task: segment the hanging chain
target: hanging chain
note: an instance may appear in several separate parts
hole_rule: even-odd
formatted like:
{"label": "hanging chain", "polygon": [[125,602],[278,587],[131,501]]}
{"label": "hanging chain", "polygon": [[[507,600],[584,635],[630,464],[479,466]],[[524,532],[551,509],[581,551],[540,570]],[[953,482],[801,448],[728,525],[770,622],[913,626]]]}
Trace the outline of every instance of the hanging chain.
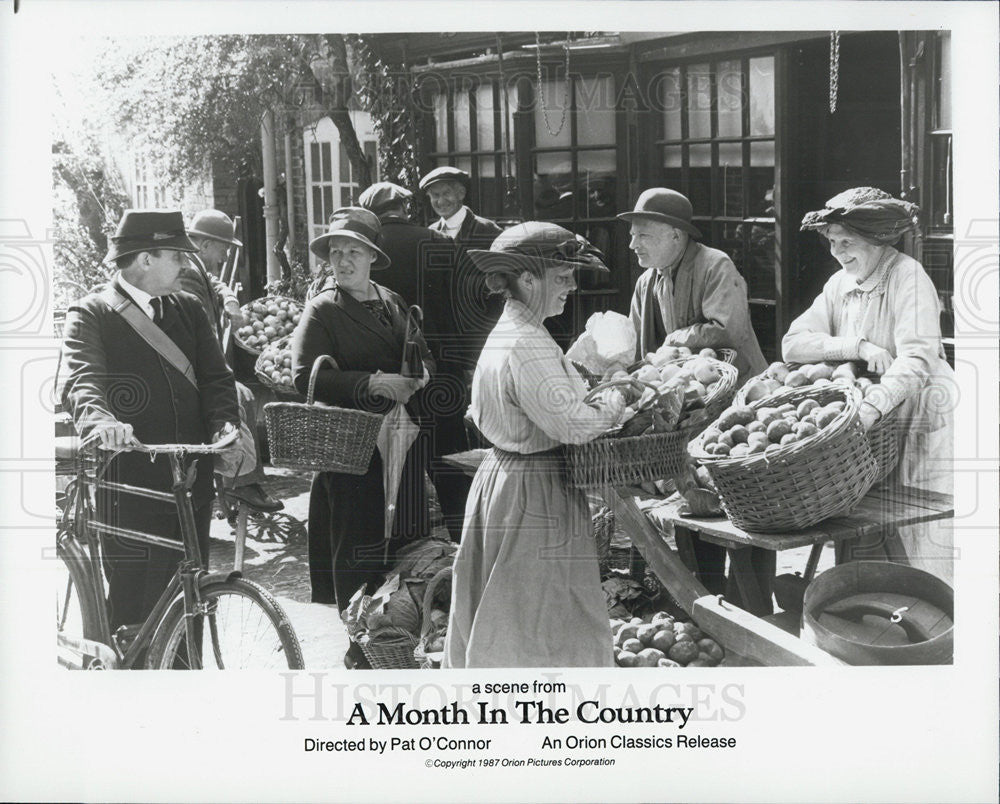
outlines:
{"label": "hanging chain", "polygon": [[570,82],[570,76],[569,72],[570,62],[569,33],[564,44],[565,54],[565,85],[562,106],[562,114],[558,128],[554,132],[549,121],[544,92],[542,88],[542,68],[540,34],[535,31],[536,45],[536,55],[538,98],[541,105],[542,115],[544,124],[550,136],[554,138],[559,136],[565,125],[567,118],[569,102]]}
{"label": "hanging chain", "polygon": [[829,107],[831,115],[836,112],[837,106],[839,83],[840,36],[838,31],[833,31],[830,33],[829,62]]}

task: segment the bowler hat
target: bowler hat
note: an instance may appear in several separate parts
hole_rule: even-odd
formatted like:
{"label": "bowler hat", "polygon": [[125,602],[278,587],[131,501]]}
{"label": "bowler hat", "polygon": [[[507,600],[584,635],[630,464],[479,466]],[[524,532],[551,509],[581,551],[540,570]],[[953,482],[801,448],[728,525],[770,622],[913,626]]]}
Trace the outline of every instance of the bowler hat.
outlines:
{"label": "bowler hat", "polygon": [[421,178],[419,185],[420,190],[425,190],[432,184],[442,181],[455,181],[461,184],[468,189],[471,183],[470,175],[463,170],[450,166],[443,166],[434,169]]}
{"label": "bowler hat", "polygon": [[130,209],[125,211],[119,223],[116,233],[110,238],[111,244],[104,261],[109,264],[122,257],[137,253],[155,250],[170,250],[194,253],[198,250],[185,233],[183,217],[181,211],[147,210]]}
{"label": "bowler hat", "polygon": [[381,231],[381,225],[377,216],[369,210],[359,207],[342,207],[332,213],[327,232],[310,242],[309,247],[312,252],[325,261],[329,261],[330,240],[336,237],[347,238],[363,243],[376,252],[376,260],[372,263],[371,270],[387,269],[391,263],[390,258],[375,244]]}
{"label": "bowler hat", "polygon": [[220,210],[212,209],[206,209],[197,213],[193,219],[187,231],[189,236],[196,236],[237,246],[242,248],[242,242],[235,238],[235,225],[233,220]]}
{"label": "bowler hat", "polygon": [[379,182],[372,185],[362,192],[358,200],[360,206],[377,214],[382,212],[389,208],[399,206],[412,197],[412,193],[407,189],[391,182]]}
{"label": "bowler hat", "polygon": [[632,212],[622,213],[616,216],[622,220],[644,219],[657,221],[668,224],[687,233],[697,239],[701,239],[701,233],[691,222],[693,211],[689,198],[678,192],[667,188],[657,187],[648,189],[640,195]]}
{"label": "bowler hat", "polygon": [[600,252],[581,236],[551,222],[529,221],[506,229],[495,239],[489,250],[471,249],[467,252],[477,268],[485,273],[518,273],[524,270],[571,266],[583,269],[591,269],[606,273],[610,271],[604,263]]}

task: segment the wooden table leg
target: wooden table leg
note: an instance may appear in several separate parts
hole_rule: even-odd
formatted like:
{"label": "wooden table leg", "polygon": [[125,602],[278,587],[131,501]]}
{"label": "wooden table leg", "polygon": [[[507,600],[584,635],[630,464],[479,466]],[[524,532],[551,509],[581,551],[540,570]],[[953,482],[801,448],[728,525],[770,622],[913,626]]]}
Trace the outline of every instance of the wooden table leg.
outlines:
{"label": "wooden table leg", "polygon": [[685,566],[695,574],[699,573],[699,566],[693,543],[694,533],[685,527],[674,525],[674,531],[675,543],[677,548],[677,552]]}
{"label": "wooden table leg", "polygon": [[751,548],[730,548],[728,552],[730,560],[730,574],[735,580],[737,588],[741,597],[741,607],[750,613],[759,616],[765,616],[773,613],[773,606],[760,585],[756,569],[751,560]]}

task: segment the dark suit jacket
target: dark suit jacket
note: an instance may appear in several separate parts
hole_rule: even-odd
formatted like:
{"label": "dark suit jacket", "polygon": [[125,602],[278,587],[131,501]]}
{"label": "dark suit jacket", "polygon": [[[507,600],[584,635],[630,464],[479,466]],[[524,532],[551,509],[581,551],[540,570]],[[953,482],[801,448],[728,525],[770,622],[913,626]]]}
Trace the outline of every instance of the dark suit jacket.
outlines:
{"label": "dark suit jacket", "polygon": [[[484,275],[475,266],[467,254],[468,249],[488,250],[502,230],[495,222],[476,215],[466,207],[468,212],[455,240],[458,251],[458,265],[452,289],[457,330],[460,336],[458,345],[459,361],[465,369],[474,369],[483,345],[503,310],[503,301],[497,296],[490,296],[486,287]],[[440,232],[444,231],[443,221],[439,219],[430,228]]]}
{"label": "dark suit jacket", "polygon": [[446,236],[397,216],[381,217],[382,227],[378,245],[390,258],[392,266],[375,274],[379,284],[399,294],[407,305],[420,305],[424,315],[423,333],[440,369],[445,370],[442,359],[453,344],[457,331],[453,309],[452,286],[457,260],[456,243]]}
{"label": "dark suit jacket", "polygon": [[[296,387],[303,394],[307,393],[309,378],[315,359],[321,355],[333,356],[337,364],[336,369],[326,364],[319,370],[315,387],[315,399],[334,406],[367,410],[384,413],[392,407],[390,401],[368,393],[368,382],[371,375],[379,370],[385,373],[399,373],[401,367],[407,309],[402,297],[387,288],[376,285],[386,303],[392,323],[391,327],[386,326],[349,294],[340,290],[332,277],[320,292],[307,302],[292,340],[293,374]],[[430,373],[436,372],[436,365],[421,334],[418,341],[425,365]],[[422,416],[420,400],[422,394],[418,391],[405,406],[414,418]]]}
{"label": "dark suit jacket", "polygon": [[[96,424],[115,421],[132,424],[135,437],[143,443],[205,443],[226,423],[238,424],[239,417],[233,376],[224,359],[215,332],[197,298],[180,291],[165,298],[161,329],[185,354],[194,368],[198,387],[193,387],[180,373],[141,338],[123,318],[98,294],[89,295],[67,310],[62,363],[65,379],[62,400],[73,416],[78,433],[85,438]],[[127,495],[107,494],[98,499],[102,515],[117,518],[119,525],[154,533],[174,530],[177,520],[174,506]],[[152,462],[146,454],[126,453],[116,457],[108,477],[118,476],[124,483],[169,491],[171,483],[168,459],[162,455]],[[199,459],[199,470],[193,493],[195,507],[207,503],[213,495],[211,458]],[[128,296],[115,279],[114,285],[121,294]]]}

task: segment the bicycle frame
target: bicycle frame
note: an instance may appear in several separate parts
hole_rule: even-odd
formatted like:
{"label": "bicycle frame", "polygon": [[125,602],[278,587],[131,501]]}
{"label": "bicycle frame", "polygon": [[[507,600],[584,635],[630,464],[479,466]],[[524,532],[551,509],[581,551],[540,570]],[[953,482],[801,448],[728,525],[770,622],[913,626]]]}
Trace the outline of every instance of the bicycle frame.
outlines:
{"label": "bicycle frame", "polygon": [[[185,472],[179,453],[167,452],[171,467],[172,489],[169,493],[101,479],[104,471],[97,471],[93,483],[87,476],[82,463],[78,471],[72,536],[84,533],[89,551],[86,570],[90,580],[90,589],[77,592],[97,597],[95,608],[99,621],[101,643],[59,635],[60,645],[80,654],[96,657],[105,666],[131,669],[152,640],[169,605],[179,593],[183,595],[186,619],[188,657],[193,669],[201,669],[201,657],[195,649],[195,617],[205,613],[200,597],[199,588],[204,577],[211,575],[202,568],[190,492],[196,477],[197,465],[193,465]],[[103,593],[101,557],[102,535],[115,536],[144,544],[176,550],[184,554],[177,570],[124,653],[111,633],[107,607]],[[101,489],[130,494],[160,501],[172,502],[176,506],[182,537],[181,543],[155,535],[110,525],[97,520],[94,509],[96,492]],[[103,463],[106,470],[114,455]],[[214,572],[217,577],[232,577]]]}

